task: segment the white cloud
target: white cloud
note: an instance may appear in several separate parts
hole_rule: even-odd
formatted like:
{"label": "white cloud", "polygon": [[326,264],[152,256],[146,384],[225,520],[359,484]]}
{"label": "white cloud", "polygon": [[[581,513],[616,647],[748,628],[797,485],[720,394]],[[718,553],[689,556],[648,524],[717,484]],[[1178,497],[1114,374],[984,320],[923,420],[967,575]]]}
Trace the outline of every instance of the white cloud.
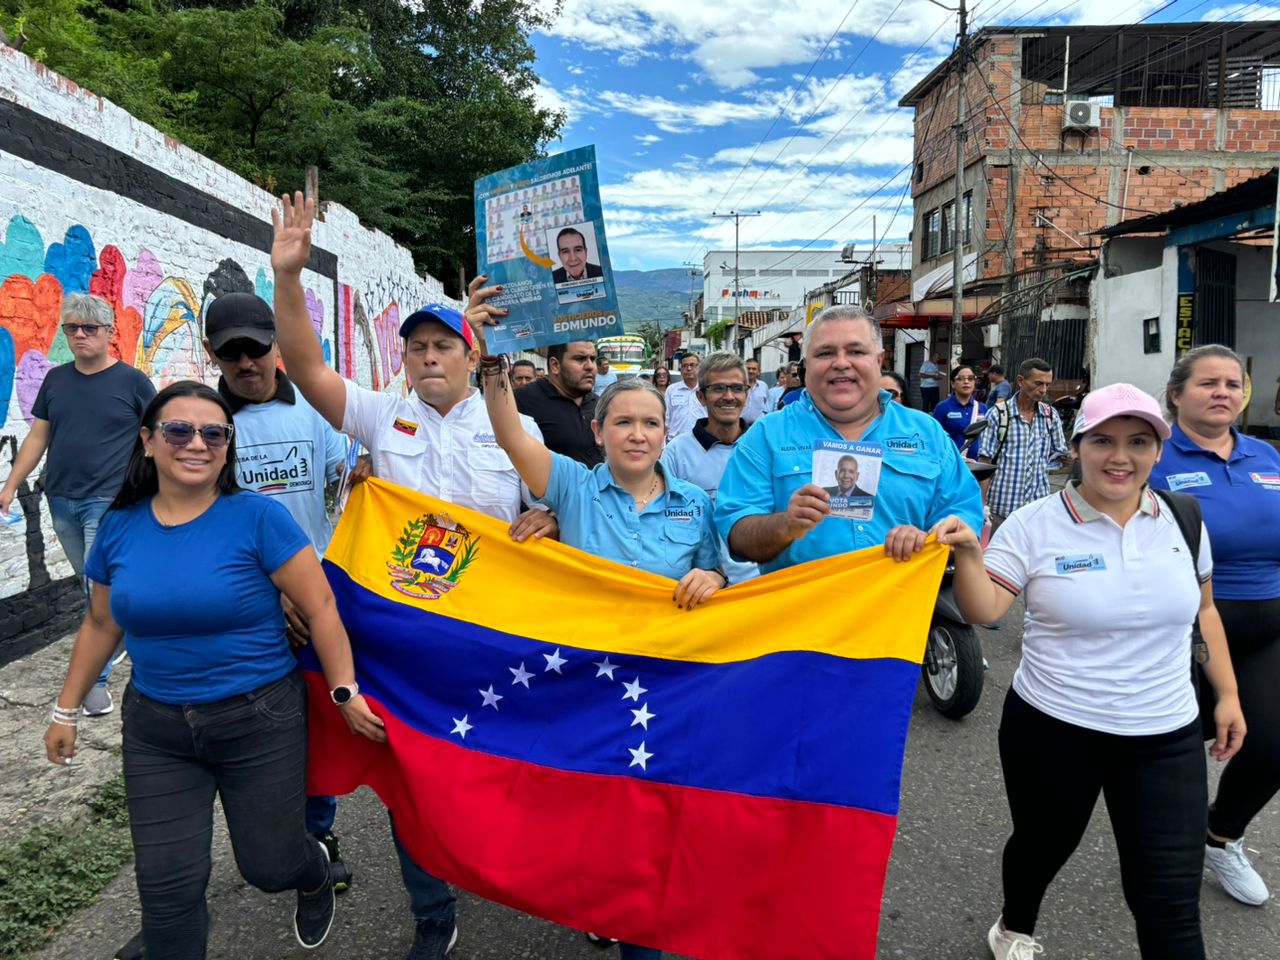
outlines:
{"label": "white cloud", "polygon": [[1266,6],[1260,7],[1256,4],[1246,3],[1238,3],[1224,7],[1212,9],[1202,17],[1206,21],[1246,21],[1275,20],[1280,19],[1280,6]]}
{"label": "white cloud", "polygon": [[634,135],[634,139],[645,145],[653,144],[661,141],[663,138],[653,134],[645,134],[641,135]]}

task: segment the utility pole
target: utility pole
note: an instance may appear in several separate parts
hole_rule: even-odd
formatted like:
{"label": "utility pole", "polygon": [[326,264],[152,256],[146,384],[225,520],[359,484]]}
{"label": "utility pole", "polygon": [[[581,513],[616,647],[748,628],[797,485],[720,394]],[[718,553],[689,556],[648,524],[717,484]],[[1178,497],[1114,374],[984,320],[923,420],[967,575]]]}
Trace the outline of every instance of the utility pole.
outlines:
{"label": "utility pole", "polygon": [[955,61],[957,112],[956,121],[953,127],[955,140],[955,184],[952,221],[953,265],[953,280],[951,342],[951,368],[957,367],[961,361],[963,346],[963,252],[964,228],[963,220],[965,151],[965,85],[968,54],[967,41],[967,13],[965,0],[958,0],[959,31]]}
{"label": "utility pole", "polygon": [[740,252],[739,241],[740,221],[745,218],[760,216],[762,211],[743,213],[733,211],[723,215],[713,212],[713,218],[733,219],[735,226],[734,293],[734,305],[733,324],[737,326],[740,307]]}

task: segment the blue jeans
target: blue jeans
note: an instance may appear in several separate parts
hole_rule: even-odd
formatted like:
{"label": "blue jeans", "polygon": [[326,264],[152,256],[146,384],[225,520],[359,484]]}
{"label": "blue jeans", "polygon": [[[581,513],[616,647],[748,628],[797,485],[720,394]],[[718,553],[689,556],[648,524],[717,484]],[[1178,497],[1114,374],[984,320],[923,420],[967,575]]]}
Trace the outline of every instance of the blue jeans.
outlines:
{"label": "blue jeans", "polygon": [[[102,497],[71,498],[49,495],[48,500],[53,528],[76,575],[81,578],[86,601],[89,593],[89,582],[84,576],[85,561],[92,548],[100,521],[111,503],[111,499]],[[109,659],[98,679],[98,686],[105,685],[113,667]]]}
{"label": "blue jeans", "polygon": [[658,960],[662,955],[662,951],[656,949],[628,944],[620,944],[620,960]]}
{"label": "blue jeans", "polygon": [[314,834],[323,834],[331,831],[336,817],[337,801],[336,796],[307,796],[305,806],[305,825],[308,832]]}
{"label": "blue jeans", "polygon": [[404,885],[410,899],[411,912],[415,922],[430,920],[456,923],[456,899],[444,881],[430,874],[418,865],[399,839],[392,814],[388,811],[393,842],[400,866]]}
{"label": "blue jeans", "polygon": [[209,921],[205,893],[210,872],[214,794],[220,795],[237,865],[246,881],[267,892],[318,890],[325,882],[329,867],[319,844],[304,831],[307,742],[306,696],[301,675],[296,671],[248,693],[205,704],[166,704],[147,697],[128,684],[122,704],[125,783],[147,960],[204,960]]}

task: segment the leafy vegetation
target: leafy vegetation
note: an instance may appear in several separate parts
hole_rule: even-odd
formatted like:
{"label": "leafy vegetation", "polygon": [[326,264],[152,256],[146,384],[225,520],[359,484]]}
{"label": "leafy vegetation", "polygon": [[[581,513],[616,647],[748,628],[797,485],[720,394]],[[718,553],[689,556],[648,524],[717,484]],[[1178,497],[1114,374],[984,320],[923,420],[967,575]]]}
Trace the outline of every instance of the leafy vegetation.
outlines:
{"label": "leafy vegetation", "polygon": [[413,252],[417,265],[457,288],[458,270],[474,268],[473,183],[477,177],[542,155],[563,124],[564,115],[538,107],[531,31],[554,20],[560,8],[531,0],[226,0],[187,3],[175,0],[0,0],[0,28],[26,53],[272,192],[300,187],[308,165],[319,167],[322,197],[347,205],[368,225],[382,229]]}
{"label": "leafy vegetation", "polygon": [[12,845],[0,847],[0,957],[17,957],[43,943],[72,912],[89,903],[131,857],[132,849],[127,824],[123,777],[118,775],[102,787],[89,803],[94,815],[89,822],[72,826],[37,826]]}

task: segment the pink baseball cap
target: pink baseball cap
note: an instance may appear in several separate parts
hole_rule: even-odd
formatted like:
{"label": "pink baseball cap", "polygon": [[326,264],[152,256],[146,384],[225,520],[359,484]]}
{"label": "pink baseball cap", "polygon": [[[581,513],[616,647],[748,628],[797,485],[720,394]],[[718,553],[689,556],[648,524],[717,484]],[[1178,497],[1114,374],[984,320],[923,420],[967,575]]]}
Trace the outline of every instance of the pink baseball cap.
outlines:
{"label": "pink baseball cap", "polygon": [[1162,416],[1157,401],[1147,393],[1130,384],[1116,383],[1092,391],[1084,398],[1074,423],[1073,437],[1078,436],[1115,417],[1127,416],[1139,418],[1149,423],[1162,441],[1169,440],[1171,429]]}

